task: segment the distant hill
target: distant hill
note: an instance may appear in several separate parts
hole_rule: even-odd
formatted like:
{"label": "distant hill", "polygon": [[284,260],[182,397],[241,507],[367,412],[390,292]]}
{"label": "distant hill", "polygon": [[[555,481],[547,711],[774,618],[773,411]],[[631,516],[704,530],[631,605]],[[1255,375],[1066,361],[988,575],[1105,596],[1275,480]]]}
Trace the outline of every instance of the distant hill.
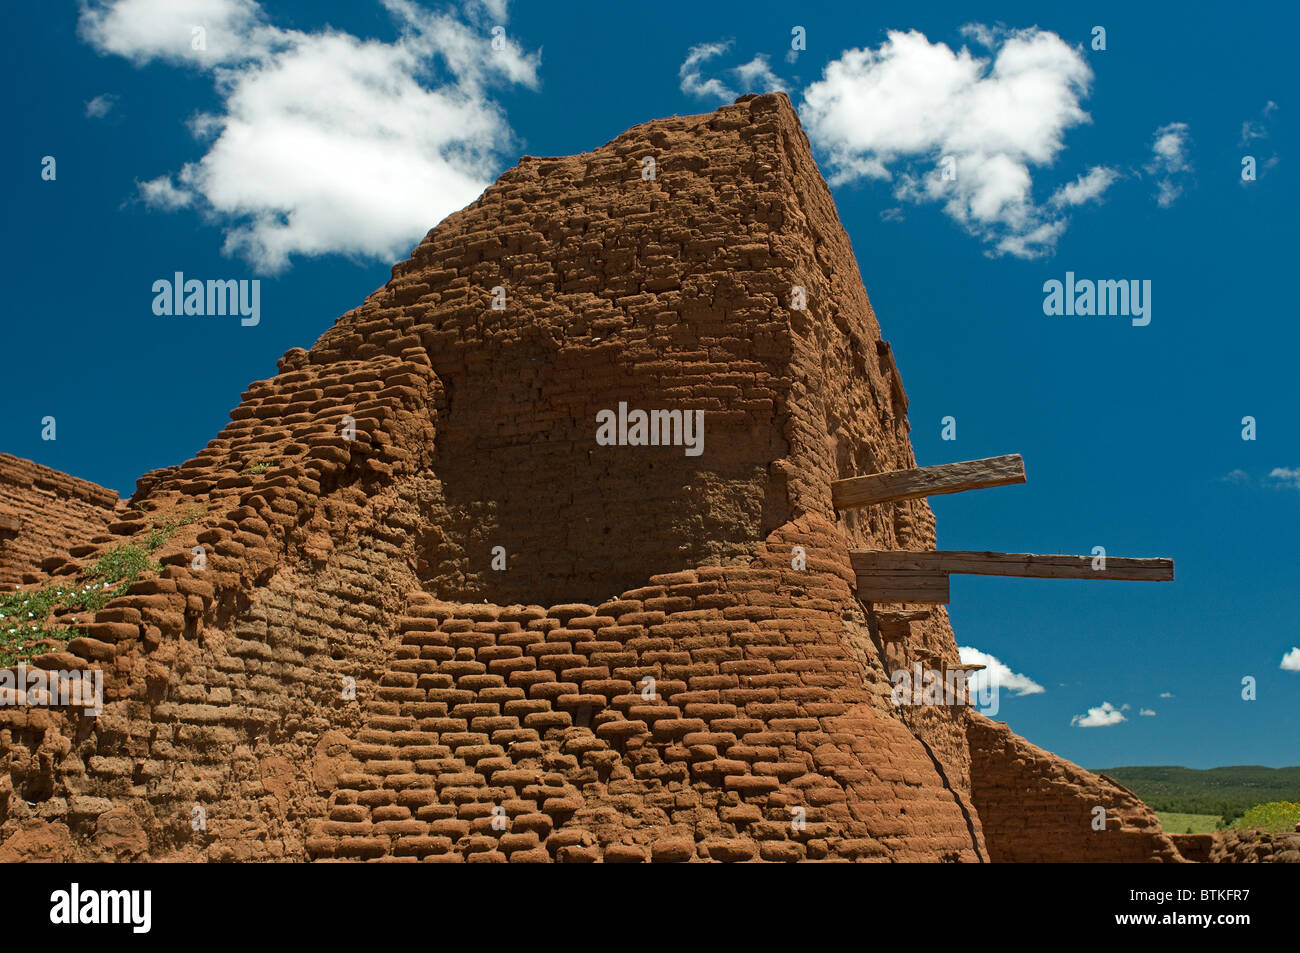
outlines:
{"label": "distant hill", "polygon": [[1209,769],[1192,769],[1174,766],[1129,766],[1096,769],[1133,791],[1155,811],[1221,815],[1229,822],[1257,804],[1273,801],[1300,801],[1300,767],[1272,768],[1260,766],[1234,766]]}

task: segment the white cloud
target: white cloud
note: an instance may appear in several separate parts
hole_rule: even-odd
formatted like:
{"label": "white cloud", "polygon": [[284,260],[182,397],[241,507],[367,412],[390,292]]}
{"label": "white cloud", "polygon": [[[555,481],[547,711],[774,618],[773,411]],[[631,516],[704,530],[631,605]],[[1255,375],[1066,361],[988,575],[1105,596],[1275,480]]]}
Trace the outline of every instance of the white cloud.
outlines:
{"label": "white cloud", "polygon": [[1188,148],[1189,128],[1186,123],[1174,122],[1160,127],[1154,132],[1152,148],[1152,159],[1143,169],[1156,177],[1156,202],[1162,208],[1169,208],[1181,195],[1192,168],[1187,152]]}
{"label": "white cloud", "polygon": [[785,90],[785,84],[771,69],[766,56],[758,54],[749,62],[733,69],[738,79],[740,87],[746,92],[754,92],[765,93]]}
{"label": "white cloud", "polygon": [[1080,727],[1099,727],[1110,726],[1128,721],[1121,709],[1116,708],[1108,702],[1103,702],[1100,706],[1091,708],[1083,715],[1076,715],[1072,717],[1070,725]]}
{"label": "white cloud", "polygon": [[1170,699],[1174,697],[1174,694],[1170,692],[1163,692],[1158,696],[1163,699]]}
{"label": "white cloud", "polygon": [[1281,661],[1280,667],[1282,670],[1300,672],[1300,647],[1293,647],[1289,652],[1285,653]]}
{"label": "white cloud", "polygon": [[508,18],[508,0],[479,0],[475,2],[466,3],[467,9],[473,11],[475,7],[481,8],[483,13],[489,21],[504,24]]}
{"label": "white cloud", "polygon": [[1030,258],[1050,253],[1068,223],[1061,210],[1099,197],[1115,178],[1114,171],[1098,167],[1058,191],[1046,208],[1035,203],[1031,167],[1051,167],[1062,148],[1066,130],[1091,120],[1080,104],[1089,91],[1093,73],[1080,52],[1052,32],[1035,29],[1004,31],[971,24],[963,32],[992,51],[992,59],[976,57],[965,46],[957,52],[916,32],[891,31],[878,49],[849,49],[826,67],[822,78],[805,89],[801,114],[812,141],[828,154],[832,185],[865,178],[894,182],[895,196],[915,202],[935,201],[968,231],[995,247],[995,253]]}
{"label": "white cloud", "polygon": [[1151,717],[1155,717],[1156,713],[1154,710],[1146,708],[1142,708],[1138,711],[1140,716]]}
{"label": "white cloud", "polygon": [[991,49],[997,41],[998,35],[995,29],[980,23],[974,22],[963,25],[958,32],[967,37],[977,44],[986,48]]}
{"label": "white cloud", "polygon": [[85,115],[89,118],[105,118],[116,104],[118,97],[111,94],[101,94],[88,101],[85,105]]}
{"label": "white cloud", "polygon": [[178,189],[174,185],[170,176],[161,176],[155,179],[138,183],[139,195],[148,206],[163,210],[173,210],[189,206],[193,200],[192,193]]}
{"label": "white cloud", "polygon": [[725,52],[731,45],[731,40],[718,42],[701,44],[691,47],[686,58],[679,68],[680,88],[682,92],[692,96],[717,98],[727,101],[736,99],[736,93],[716,78],[703,79],[701,64]]}
{"label": "white cloud", "polygon": [[253,0],[83,0],[78,29],[80,36],[103,53],[122,56],[138,67],[155,60],[201,69],[259,58],[266,54],[280,32],[267,26],[261,7]]}
{"label": "white cloud", "polygon": [[[192,206],[226,228],[225,252],[243,256],[261,270],[275,273],[288,265],[292,256],[338,253],[386,261],[402,256],[432,225],[477,197],[493,178],[499,153],[511,144],[512,132],[500,108],[485,91],[493,84],[536,86],[539,54],[526,54],[508,35],[493,49],[493,34],[450,13],[429,11],[406,0],[382,0],[400,30],[394,43],[367,40],[327,28],[313,33],[274,27],[253,0],[119,0],[87,4],[82,11],[80,34],[102,53],[123,56],[138,65],[157,60],[210,72],[222,102],[221,112],[194,117],[189,129],[207,148],[205,155],[174,173],[140,183],[141,198],[157,208]],[[467,8],[476,24],[504,17],[504,3],[479,0]],[[192,25],[204,25],[206,50],[191,49]]]}
{"label": "white cloud", "polygon": [[1058,188],[1049,201],[1056,206],[1079,206],[1091,201],[1100,201],[1102,194],[1118,179],[1118,173],[1113,169],[1096,165],[1085,174],[1081,174],[1075,181]]}
{"label": "white cloud", "polygon": [[968,682],[973,696],[979,693],[987,693],[991,690],[1001,691],[1005,690],[1013,692],[1018,696],[1043,693],[1045,689],[1027,676],[1014,672],[1005,664],[994,656],[969,646],[961,646],[958,651],[962,664],[982,664],[987,667],[983,670],[971,673]]}
{"label": "white cloud", "polygon": [[758,53],[750,62],[725,70],[735,77],[739,93],[717,77],[704,78],[702,64],[731,49],[732,41],[727,40],[696,45],[690,48],[687,56],[679,68],[680,88],[683,93],[700,98],[714,98],[727,102],[733,101],[739,94],[752,92],[765,93],[786,89],[784,82],[772,71],[767,56]]}
{"label": "white cloud", "polygon": [[1245,146],[1254,140],[1268,137],[1270,132],[1268,123],[1272,113],[1278,108],[1276,103],[1270,100],[1266,104],[1261,111],[1259,119],[1253,120],[1247,120],[1243,122],[1240,140],[1240,145]]}
{"label": "white cloud", "polygon": [[1288,487],[1300,489],[1300,468],[1277,467],[1270,471],[1269,478],[1275,480]]}

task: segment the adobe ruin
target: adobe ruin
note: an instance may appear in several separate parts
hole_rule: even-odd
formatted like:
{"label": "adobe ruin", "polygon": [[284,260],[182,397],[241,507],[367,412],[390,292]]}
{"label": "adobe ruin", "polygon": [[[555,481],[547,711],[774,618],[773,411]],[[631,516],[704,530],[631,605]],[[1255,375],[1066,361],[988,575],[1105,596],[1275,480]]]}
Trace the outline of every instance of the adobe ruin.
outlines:
{"label": "adobe ruin", "polygon": [[[46,669],[102,668],[108,700],[99,718],[64,709],[0,706],[0,859],[545,861],[1180,860],[1152,813],[1125,789],[1052,756],[966,708],[893,706],[887,652],[955,668],[961,662],[941,598],[925,609],[861,597],[853,552],[931,552],[936,523],[924,495],[837,510],[832,485],[857,475],[916,469],[901,378],[870,304],[849,241],[787,97],[749,95],[712,113],[645,122],[586,155],[522,159],[474,202],[433,228],[387,283],[305,349],[288,351],[273,378],[252,384],[219,435],[187,462],[143,475],[130,504],[45,477],[68,516],[30,530],[31,480],[17,505],[0,492],[0,528],[20,523],[0,550],[1,582],[37,588],[167,524],[167,539],[151,554],[163,567],[72,625],[76,637],[35,660]],[[698,457],[674,447],[601,445],[594,437],[599,412],[620,406],[702,412],[708,436]],[[26,465],[0,459],[0,491]]]}

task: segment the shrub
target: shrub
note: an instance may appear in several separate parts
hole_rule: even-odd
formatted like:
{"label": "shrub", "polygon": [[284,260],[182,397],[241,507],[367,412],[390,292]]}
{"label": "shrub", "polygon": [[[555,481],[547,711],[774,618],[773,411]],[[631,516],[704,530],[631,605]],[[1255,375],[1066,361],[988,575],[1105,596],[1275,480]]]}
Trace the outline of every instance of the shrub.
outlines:
{"label": "shrub", "polygon": [[161,566],[148,557],[154,546],[149,551],[133,544],[121,544],[104,553],[84,574],[85,579],[99,579],[110,585],[124,580],[128,585],[143,574],[154,575],[161,571]]}
{"label": "shrub", "polygon": [[1284,801],[1276,801],[1257,805],[1247,810],[1235,823],[1236,827],[1248,829],[1262,829],[1271,831],[1292,830],[1300,820],[1300,802]]}

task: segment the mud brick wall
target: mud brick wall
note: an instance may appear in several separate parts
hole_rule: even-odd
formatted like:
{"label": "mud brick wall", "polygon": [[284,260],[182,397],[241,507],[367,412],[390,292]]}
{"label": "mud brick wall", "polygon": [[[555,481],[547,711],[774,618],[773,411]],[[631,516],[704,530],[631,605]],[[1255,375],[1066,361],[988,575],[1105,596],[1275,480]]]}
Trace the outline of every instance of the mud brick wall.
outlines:
{"label": "mud brick wall", "polygon": [[[522,160],[474,203],[434,228],[384,285],[307,349],[289,350],[272,379],[251,384],[223,431],[189,461],[141,476],[131,505],[77,552],[85,559],[148,536],[156,520],[191,515],[154,555],[164,567],[92,616],[54,620],[79,632],[65,649],[36,659],[46,668],[102,670],[109,700],[98,719],[74,711],[0,707],[0,859],[588,861],[986,860],[983,816],[987,805],[1003,844],[1009,809],[979,797],[1019,768],[1029,747],[1010,735],[972,764],[966,711],[894,709],[875,611],[856,598],[849,548],[934,548],[934,518],[924,500],[836,514],[828,487],[837,476],[913,465],[901,380],[872,312],[851,249],[788,98],[743,97],[715,113],[647,122],[585,156]],[[597,447],[595,415],[623,401],[631,408],[705,412],[704,454],[688,458],[681,447]],[[956,642],[943,609],[914,627],[906,650],[919,658],[957,662]],[[1173,848],[1157,834],[1118,839],[1157,856]],[[35,583],[66,564],[23,567]],[[808,310],[790,309],[792,286],[806,289]],[[1079,788],[1101,782],[1061,761]],[[491,569],[492,547],[505,547],[508,569]],[[658,163],[654,181],[640,178],[645,155]],[[494,287],[506,288],[506,310],[491,309]],[[795,546],[806,550],[806,569],[792,567]]]}
{"label": "mud brick wall", "polygon": [[1175,833],[1171,832],[1169,836],[1181,856],[1186,860],[1194,862],[1210,862],[1215,848],[1220,842],[1219,837],[1212,833],[1202,834]]}
{"label": "mud brick wall", "polygon": [[[1131,792],[1109,779],[1084,770],[1016,736],[1007,726],[971,712],[967,723],[972,763],[972,796],[981,820],[990,857],[994,862],[1100,862],[1151,861],[1177,862],[1183,859],[1161,827],[1155,814]],[[1093,830],[1094,807],[1106,808],[1106,829]]]}
{"label": "mud brick wall", "polygon": [[[839,477],[915,465],[905,417],[906,398],[866,294],[852,249],[790,102],[781,94],[743,99],[713,114],[660,120],[633,128],[595,152],[573,157],[522,160],[471,206],[440,223],[359,310],[342,317],[311,351],[312,362],[388,348],[396,326],[421,339],[448,397],[433,468],[441,486],[426,502],[416,567],[427,592],[447,600],[535,603],[600,601],[657,573],[744,560],[772,531],[805,512],[834,520],[851,544],[877,548],[934,548],[934,518],[924,499],[835,514],[829,484]],[[595,415],[624,401],[632,408],[704,411],[705,453],[694,459],[678,448],[601,447],[595,444]],[[969,771],[963,728],[945,717],[917,716],[917,730],[963,791]],[[940,607],[931,622],[916,626],[913,648],[956,663],[956,644]],[[509,571],[489,569],[493,546],[505,547]],[[492,288],[506,288],[506,310],[490,309]],[[805,289],[807,310],[791,309],[793,287]],[[641,178],[646,155],[657,162],[654,181]]]}
{"label": "mud brick wall", "polygon": [[356,768],[341,775],[326,821],[314,823],[306,846],[313,857],[486,862],[867,859],[978,859],[984,854],[976,820],[959,793],[948,790],[935,764],[888,710],[888,680],[878,665],[866,669],[846,651],[844,615],[853,602],[845,559],[815,561],[807,572],[790,571],[785,557],[790,539],[815,540],[841,557],[847,554],[835,528],[823,522],[793,525],[772,538],[748,567],[708,567],[660,576],[601,605],[516,606],[449,604],[417,592],[399,623],[402,639],[352,748]]}
{"label": "mud brick wall", "polygon": [[[253,385],[221,434],[190,462],[141,477],[132,510],[110,528],[86,559],[122,542],[141,542],[157,514],[199,513],[154,554],[164,567],[160,577],[140,580],[88,620],[55,619],[84,633],[34,663],[50,669],[98,668],[104,675],[108,703],[98,718],[75,711],[0,707],[0,838],[6,851],[47,859],[302,859],[302,817],[323,806],[334,759],[344,756],[358,707],[342,698],[343,677],[353,678],[361,695],[378,676],[393,630],[388,617],[415,584],[409,543],[419,520],[409,505],[380,483],[426,465],[442,390],[417,345],[399,360],[385,356],[312,368],[301,348],[286,355],[275,381]],[[345,416],[358,424],[355,441],[339,436]],[[201,544],[207,552],[205,568],[195,569],[191,549]],[[201,809],[205,825],[194,830],[194,808]]]}
{"label": "mud brick wall", "polygon": [[1267,831],[1230,829],[1215,834],[1213,843],[1208,860],[1218,863],[1300,863],[1300,830],[1293,832],[1271,832]]}
{"label": "mud brick wall", "polygon": [[23,583],[25,575],[35,580],[43,563],[68,558],[70,550],[103,533],[116,518],[119,502],[117,493],[33,462],[0,452],[0,590],[9,590]]}
{"label": "mud brick wall", "polygon": [[[553,159],[526,157],[470,206],[439,224],[360,309],[341,318],[311,352],[314,363],[391,347],[398,328],[422,342],[448,397],[435,464],[442,497],[432,502],[418,570],[431,592],[448,599],[538,602],[606,598],[653,573],[744,557],[774,529],[805,510],[830,516],[829,481],[858,467],[910,464],[913,458],[875,349],[880,335],[848,242],[793,110],[784,96],[764,96],[708,114],[639,125],[591,154]],[[632,408],[703,410],[706,448],[698,459],[674,447],[603,447],[595,445],[596,414],[624,401]],[[899,526],[933,527],[927,506],[909,503],[861,533],[888,544]],[[512,572],[492,572],[488,566],[493,545],[505,547]],[[809,310],[791,311],[791,288],[807,288]],[[645,155],[657,159],[655,180],[640,177]],[[506,310],[491,310],[491,292],[506,288]]]}

